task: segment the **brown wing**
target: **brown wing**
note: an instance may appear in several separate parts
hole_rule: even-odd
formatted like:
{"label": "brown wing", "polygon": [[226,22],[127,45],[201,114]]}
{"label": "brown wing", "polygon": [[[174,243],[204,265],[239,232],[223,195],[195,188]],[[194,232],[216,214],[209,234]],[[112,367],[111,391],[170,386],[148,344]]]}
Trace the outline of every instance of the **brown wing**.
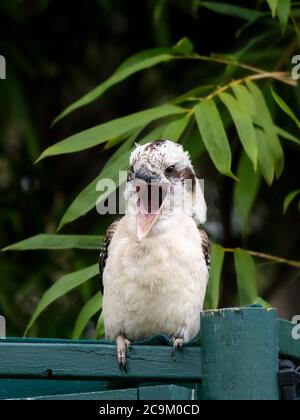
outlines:
{"label": "brown wing", "polygon": [[198,227],[202,240],[202,247],[203,253],[206,263],[209,272],[210,268],[210,242],[207,233],[200,227]]}
{"label": "brown wing", "polygon": [[100,289],[103,296],[104,289],[103,280],[103,275],[105,268],[106,261],[108,257],[108,252],[110,243],[117,228],[119,222],[120,222],[121,218],[119,218],[111,224],[107,230],[105,235],[104,238],[100,252],[99,259],[100,282]]}

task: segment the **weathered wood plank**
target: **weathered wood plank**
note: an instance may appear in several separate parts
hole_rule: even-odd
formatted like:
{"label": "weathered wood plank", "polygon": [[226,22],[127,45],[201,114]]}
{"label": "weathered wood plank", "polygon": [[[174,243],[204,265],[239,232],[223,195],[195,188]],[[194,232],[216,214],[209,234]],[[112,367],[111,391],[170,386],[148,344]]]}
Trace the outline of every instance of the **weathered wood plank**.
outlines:
{"label": "weathered wood plank", "polygon": [[159,401],[168,400],[192,400],[194,395],[194,390],[182,386],[174,385],[160,385],[156,386],[146,386],[138,388],[138,400],[155,400]]}
{"label": "weathered wood plank", "polygon": [[190,382],[199,382],[201,378],[201,347],[187,347],[177,352],[174,357],[170,357],[170,348],[165,346],[134,346],[133,351],[128,354],[128,374],[119,370],[116,358],[116,350],[114,345],[103,344],[63,342],[56,343],[30,342],[22,341],[21,343],[9,342],[9,340],[0,340],[0,378],[14,378],[67,379],[114,379],[118,378],[154,380],[172,380]]}
{"label": "weathered wood plank", "polygon": [[92,392],[98,392],[106,390],[106,382],[98,381],[61,380],[33,379],[15,379],[0,379],[0,400],[19,398],[21,399],[38,397],[42,395],[72,394]]}
{"label": "weathered wood plank", "polygon": [[293,337],[292,332],[296,325],[288,321],[283,320],[279,320],[279,341],[280,353],[286,357],[294,359],[300,360],[300,339],[297,340]]}
{"label": "weathered wood plank", "polygon": [[138,392],[136,388],[132,389],[128,389],[107,391],[98,392],[82,393],[73,394],[57,395],[50,395],[32,398],[26,398],[25,400],[67,400],[67,401],[76,400],[89,401],[87,400],[101,401],[106,400],[104,401],[117,400],[137,400],[137,396]]}
{"label": "weathered wood plank", "polygon": [[202,334],[201,339],[202,349],[203,381],[199,388],[199,398],[205,400],[279,400],[278,367],[279,346],[278,341],[278,316],[276,311],[257,308],[244,308],[235,310],[231,309],[218,311],[210,311],[203,314],[202,321]]}

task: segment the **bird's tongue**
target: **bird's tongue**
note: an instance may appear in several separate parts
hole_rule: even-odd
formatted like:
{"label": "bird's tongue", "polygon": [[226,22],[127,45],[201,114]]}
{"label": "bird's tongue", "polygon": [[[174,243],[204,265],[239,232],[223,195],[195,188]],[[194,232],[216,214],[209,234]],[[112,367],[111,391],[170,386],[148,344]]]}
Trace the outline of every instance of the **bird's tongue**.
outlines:
{"label": "bird's tongue", "polygon": [[163,184],[155,184],[139,183],[137,186],[137,234],[138,242],[140,242],[147,236],[158,219],[161,213],[163,204],[164,204],[167,194],[167,186]]}

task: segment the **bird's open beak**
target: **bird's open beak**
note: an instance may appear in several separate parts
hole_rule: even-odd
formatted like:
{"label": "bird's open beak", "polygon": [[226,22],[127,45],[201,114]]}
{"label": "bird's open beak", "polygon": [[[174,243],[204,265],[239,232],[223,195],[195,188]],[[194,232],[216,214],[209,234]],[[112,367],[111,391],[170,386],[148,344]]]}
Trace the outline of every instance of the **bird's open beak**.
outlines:
{"label": "bird's open beak", "polygon": [[137,235],[137,239],[140,244],[145,239],[150,231],[161,215],[163,206],[167,197],[167,194],[169,189],[169,185],[155,182],[148,183],[143,181],[138,180],[136,183],[136,205]]}

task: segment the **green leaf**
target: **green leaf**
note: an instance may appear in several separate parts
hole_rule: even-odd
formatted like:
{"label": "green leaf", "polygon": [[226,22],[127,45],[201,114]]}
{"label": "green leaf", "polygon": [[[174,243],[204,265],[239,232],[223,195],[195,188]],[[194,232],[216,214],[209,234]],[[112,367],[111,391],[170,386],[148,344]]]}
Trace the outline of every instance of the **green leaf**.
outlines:
{"label": "green leaf", "polygon": [[284,155],[282,147],[277,135],[272,132],[268,127],[274,125],[272,117],[267,105],[264,97],[261,91],[256,84],[248,80],[247,85],[256,105],[256,113],[255,115],[256,119],[261,126],[264,127],[265,137],[267,141],[270,154],[272,159],[276,174],[277,178],[281,176],[284,166]]}
{"label": "green leaf", "polygon": [[[101,203],[110,195],[110,191],[105,191],[100,195],[96,188],[99,181],[105,179],[109,179],[115,182],[116,186],[120,186],[124,180],[119,179],[119,172],[128,170],[129,163],[129,159],[132,149],[132,145],[137,139],[140,133],[140,131],[129,138],[117,151],[108,161],[97,178],[92,181],[75,199],[67,209],[59,225],[58,230],[68,223],[69,223],[84,215],[94,208],[95,208],[96,202]],[[166,122],[163,122],[141,138],[140,143],[142,144],[149,141],[154,141],[160,138],[166,126]]]}
{"label": "green leaf", "polygon": [[189,132],[185,139],[183,144],[184,148],[189,154],[192,161],[193,162],[199,162],[200,157],[206,150],[205,146],[202,139],[198,128],[196,124],[193,124],[190,131]]}
{"label": "green leaf", "polygon": [[274,168],[272,158],[269,151],[268,144],[266,140],[264,131],[258,128],[256,128],[256,133],[258,148],[258,166],[260,171],[268,185],[272,185],[274,178]]}
{"label": "green leaf", "polygon": [[[272,12],[273,19],[276,15],[276,12],[278,0],[267,0],[267,2]],[[279,0],[279,2],[281,1],[283,0]]]}
{"label": "green leaf", "polygon": [[297,138],[293,135],[289,133],[283,129],[275,125],[272,127],[270,127],[270,131],[274,132],[275,133],[281,137],[283,138],[291,141],[299,146],[300,146],[300,142],[299,138]]}
{"label": "green leaf", "polygon": [[291,0],[280,0],[278,1],[277,10],[278,15],[281,25],[282,31],[286,31],[285,30],[287,26],[290,14],[291,8],[292,3]]}
{"label": "green leaf", "polygon": [[273,89],[271,89],[273,97],[276,102],[281,109],[295,122],[298,128],[300,128],[300,121],[296,116],[289,106]]}
{"label": "green leaf", "polygon": [[[292,192],[285,198],[284,203],[284,213],[286,213],[289,207],[294,200],[299,194],[300,196],[300,189]],[[300,202],[299,203],[300,205]]]}
{"label": "green leaf", "polygon": [[173,121],[167,126],[162,135],[162,139],[171,140],[175,142],[179,141],[181,137],[188,125],[190,120],[190,116],[188,115],[184,115],[184,116],[174,121]]}
{"label": "green leaf", "polygon": [[98,250],[100,247],[103,238],[101,236],[79,235],[66,235],[44,234],[40,234],[17,243],[7,247],[2,250],[5,251],[16,251],[39,250],[52,250],[73,249],[77,249]]}
{"label": "green leaf", "polygon": [[65,109],[54,121],[54,124],[72,112],[83,106],[87,105],[94,101],[106,92],[110,88],[126,79],[136,73],[164,62],[167,62],[175,59],[182,54],[185,54],[193,50],[193,44],[186,38],[184,38],[176,44],[174,48],[152,49],[140,52],[127,59],[107,80],[91,91]]}
{"label": "green leaf", "polygon": [[105,166],[99,176],[90,183],[75,199],[67,209],[60,222],[58,229],[59,231],[65,225],[84,215],[96,206],[96,202],[100,203],[107,199],[113,191],[106,189],[106,191],[102,192],[97,191],[98,182],[102,180],[107,179],[115,183],[116,187],[120,186],[125,180],[119,177],[119,171],[126,171],[128,168],[130,150],[125,152],[115,160],[111,160],[111,164]]}
{"label": "green leaf", "polygon": [[234,85],[232,88],[239,102],[245,106],[248,110],[252,118],[254,123],[262,128],[267,130],[274,134],[276,134],[297,144],[300,145],[300,140],[291,134],[282,129],[283,128],[278,127],[272,123],[270,123],[270,119],[268,117],[268,124],[266,121],[262,121],[261,117],[256,116],[258,115],[255,102],[252,96],[249,91],[245,86],[241,85]]}
{"label": "green leaf", "polygon": [[77,152],[88,149],[101,144],[114,137],[119,136],[131,130],[138,129],[157,119],[172,115],[180,114],[187,111],[182,108],[171,105],[163,105],[163,106],[152,108],[107,122],[73,135],[55,144],[44,151],[38,160],[39,161],[47,157],[64,154]]}
{"label": "green leaf", "polygon": [[234,260],[236,273],[237,277],[238,289],[239,297],[241,306],[251,305],[258,297],[257,287],[256,282],[256,269],[255,265],[254,260],[247,252],[237,247],[234,254]]}
{"label": "green leaf", "polygon": [[211,265],[208,284],[204,307],[205,310],[217,309],[219,305],[221,276],[223,264],[225,253],[223,247],[217,244],[213,244],[211,248]]}
{"label": "green leaf", "polygon": [[233,120],[237,130],[240,139],[245,151],[253,163],[255,171],[257,167],[257,159],[258,151],[255,131],[251,117],[247,109],[231,95],[227,93],[223,93],[218,95],[228,110]]}
{"label": "green leaf", "polygon": [[104,150],[107,150],[115,147],[119,145],[136,133],[136,129],[135,129],[116,137],[114,137],[108,140],[104,147]]}
{"label": "green leaf", "polygon": [[96,329],[96,339],[100,339],[105,337],[105,329],[104,324],[103,313],[102,311],[98,321]]}
{"label": "green leaf", "polygon": [[226,132],[218,110],[212,98],[211,100],[203,101],[195,107],[195,114],[200,133],[202,137],[208,152],[213,162],[220,173],[236,179],[231,170],[231,166],[232,156]]}
{"label": "green leaf", "polygon": [[253,119],[256,117],[256,105],[254,100],[248,89],[243,85],[239,85],[235,84],[236,85],[232,85],[232,89],[237,99],[248,111]]}
{"label": "green leaf", "polygon": [[96,276],[99,272],[99,268],[98,264],[96,264],[86,268],[66,275],[60,278],[53,286],[49,288],[43,296],[36,308],[28,325],[24,334],[25,337],[33,325],[44,310],[51,304],[56,300],[63,296],[72,290],[78,287],[87,281]]}
{"label": "green leaf", "polygon": [[100,293],[98,293],[88,301],[84,306],[79,314],[75,324],[72,336],[72,339],[79,339],[91,318],[95,315],[101,310],[102,306],[102,297]]}
{"label": "green leaf", "polygon": [[206,1],[199,1],[198,4],[200,7],[204,7],[208,9],[217,13],[226,15],[242,19],[247,21],[251,21],[256,19],[264,15],[264,13],[255,10],[237,6],[230,4],[218,2]]}
{"label": "green leaf", "polygon": [[237,173],[238,178],[239,182],[235,183],[234,190],[234,203],[237,213],[241,220],[242,226],[242,230],[244,235],[246,234],[247,230],[249,215],[255,201],[259,188],[261,181],[261,176],[258,172],[254,172],[251,162],[245,153],[243,153],[240,160]]}
{"label": "green leaf", "polygon": [[187,101],[199,101],[199,96],[211,91],[216,87],[213,85],[206,85],[202,86],[199,86],[188,91],[172,100],[170,103],[174,105],[178,105],[183,103]]}
{"label": "green leaf", "polygon": [[183,55],[191,53],[194,49],[194,45],[192,43],[189,38],[185,37],[178,41],[178,43],[173,47],[173,51],[180,54],[184,54]]}
{"label": "green leaf", "polygon": [[259,297],[251,304],[254,305],[261,306],[266,309],[268,309],[272,307],[268,302],[263,299]]}

